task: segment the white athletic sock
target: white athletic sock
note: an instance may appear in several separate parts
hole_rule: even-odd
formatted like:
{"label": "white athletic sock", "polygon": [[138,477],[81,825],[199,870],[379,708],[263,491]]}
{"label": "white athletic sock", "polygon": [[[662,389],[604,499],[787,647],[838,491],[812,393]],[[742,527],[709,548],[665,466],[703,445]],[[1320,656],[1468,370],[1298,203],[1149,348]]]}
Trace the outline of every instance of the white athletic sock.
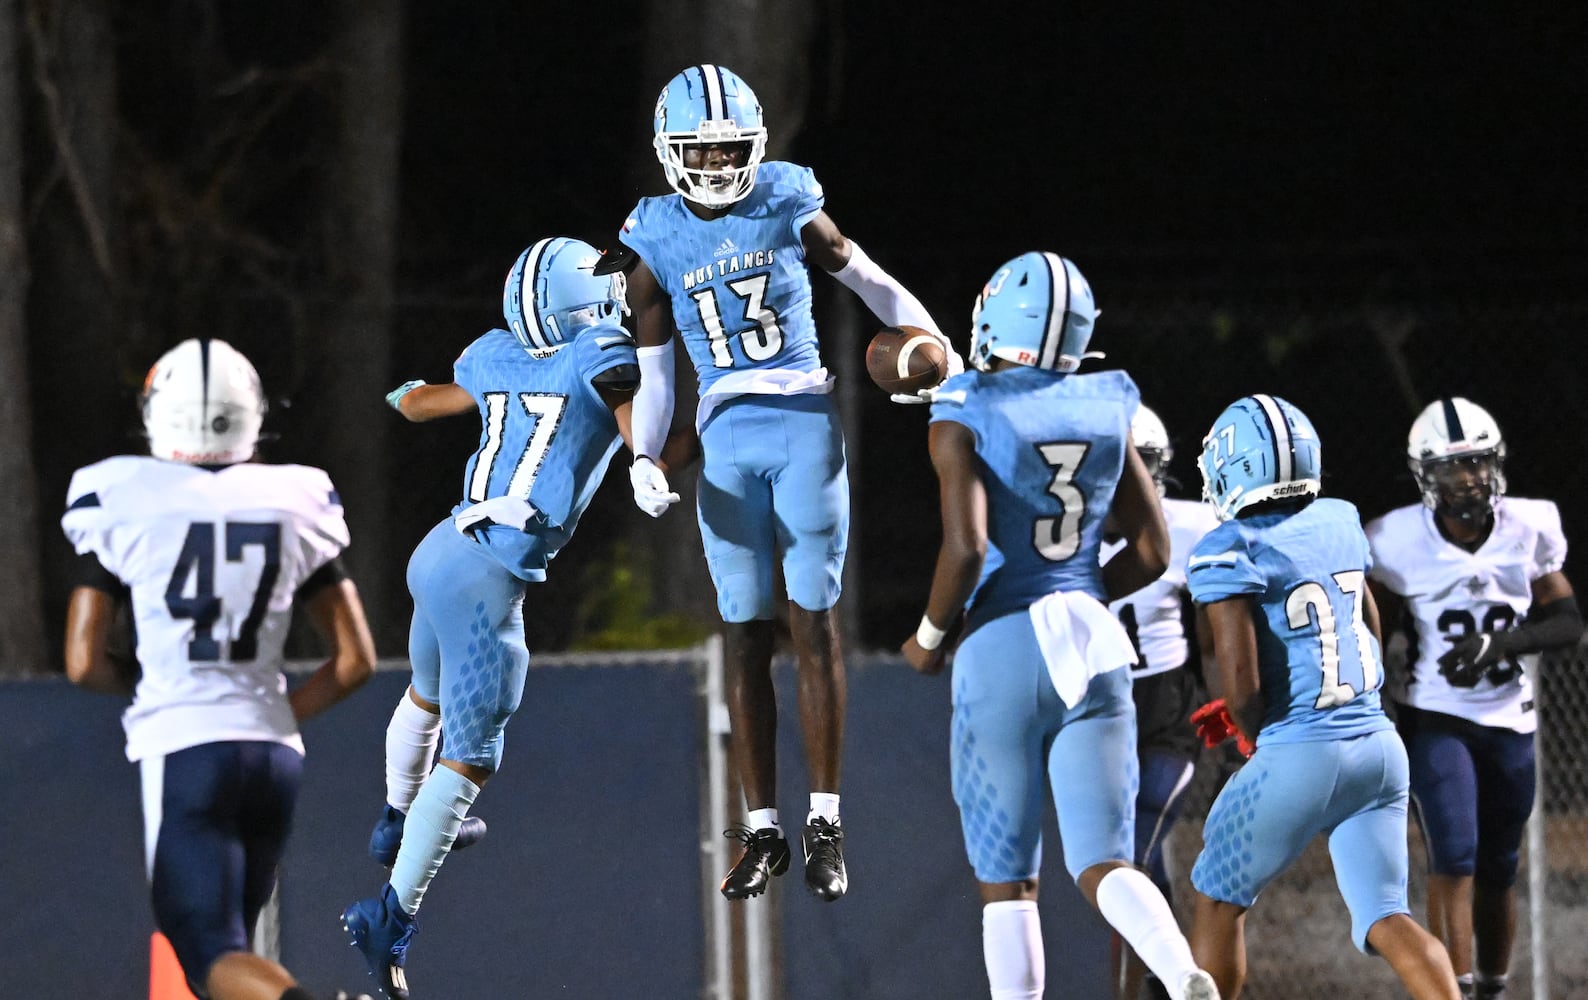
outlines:
{"label": "white athletic sock", "polygon": [[441,728],[441,715],[428,712],[415,703],[405,690],[393,714],[387,729],[385,747],[387,803],[400,812],[407,813],[414,798],[430,771]]}
{"label": "white athletic sock", "polygon": [[748,811],[747,820],[748,826],[755,831],[770,828],[780,830],[777,808],[762,808]]}
{"label": "white athletic sock", "polygon": [[840,795],[833,793],[812,792],[810,796],[810,809],[806,821],[807,825],[819,817],[834,825],[840,825],[839,810]]}
{"label": "white athletic sock", "polygon": [[1011,900],[985,904],[983,911],[983,939],[984,957],[992,1000],[1041,1000],[1045,983],[1045,955],[1037,903],[1033,900]]}
{"label": "white athletic sock", "polygon": [[1112,870],[1103,877],[1096,890],[1097,907],[1107,922],[1129,943],[1146,966],[1166,985],[1180,983],[1183,977],[1197,969],[1189,944],[1179,929],[1170,906],[1148,876],[1134,868],[1120,867]]}
{"label": "white athletic sock", "polygon": [[480,791],[480,787],[449,767],[437,766],[430,774],[413,800],[405,823],[403,840],[392,869],[390,882],[403,909],[410,914],[416,913],[428,888],[453,844],[459,828]]}

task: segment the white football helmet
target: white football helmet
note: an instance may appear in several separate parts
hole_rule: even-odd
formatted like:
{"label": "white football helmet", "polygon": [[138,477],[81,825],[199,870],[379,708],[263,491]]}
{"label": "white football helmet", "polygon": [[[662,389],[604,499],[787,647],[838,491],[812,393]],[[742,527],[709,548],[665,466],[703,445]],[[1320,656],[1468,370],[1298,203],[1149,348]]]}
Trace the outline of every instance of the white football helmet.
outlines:
{"label": "white football helmet", "polygon": [[1151,474],[1160,496],[1166,493],[1165,480],[1173,452],[1165,426],[1157,414],[1145,405],[1139,405],[1131,423],[1131,434],[1136,448]]}
{"label": "white football helmet", "polygon": [[[760,104],[749,85],[729,69],[708,63],[689,67],[672,78],[659,95],[654,111],[653,146],[670,184],[689,201],[720,209],[742,200],[753,188],[758,169],[765,155],[767,136]],[[748,146],[744,166],[719,170],[690,169],[684,163],[684,151],[688,146],[712,144],[721,146],[741,143]]]}
{"label": "white football helmet", "polygon": [[1483,523],[1506,490],[1503,468],[1506,449],[1499,425],[1486,410],[1462,397],[1450,397],[1430,403],[1415,420],[1408,435],[1408,464],[1419,487],[1425,506],[1468,523]]}
{"label": "white football helmet", "polygon": [[246,357],[222,340],[205,338],[185,340],[167,352],[148,370],[141,397],[143,422],[153,457],[199,465],[223,465],[247,461],[253,457],[267,406],[257,371]]}

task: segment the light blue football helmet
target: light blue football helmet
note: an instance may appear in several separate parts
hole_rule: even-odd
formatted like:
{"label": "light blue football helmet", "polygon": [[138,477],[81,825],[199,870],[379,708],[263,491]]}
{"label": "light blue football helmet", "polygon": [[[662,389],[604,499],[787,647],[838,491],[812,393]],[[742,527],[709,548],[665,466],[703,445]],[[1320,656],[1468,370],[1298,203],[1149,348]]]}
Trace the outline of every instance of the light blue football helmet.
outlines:
{"label": "light blue football helmet", "polygon": [[[752,190],[758,170],[765,154],[767,134],[759,101],[748,85],[729,69],[708,63],[689,67],[671,79],[658,96],[654,117],[654,148],[670,184],[688,200],[718,209],[740,201]],[[744,143],[750,147],[743,167],[721,170],[689,169],[684,163],[684,149],[690,145]]]}
{"label": "light blue football helmet", "polygon": [[509,329],[525,349],[534,353],[555,350],[571,340],[582,329],[606,321],[617,322],[619,317],[627,312],[623,274],[596,276],[593,271],[602,254],[587,242],[568,237],[550,237],[541,239],[518,256],[504,285],[503,312]]}
{"label": "light blue football helmet", "polygon": [[1256,393],[1233,402],[1219,415],[1205,439],[1198,465],[1204,482],[1203,498],[1213,504],[1221,522],[1235,517],[1243,508],[1262,501],[1315,497],[1321,493],[1321,444],[1312,423],[1296,406],[1278,397]]}
{"label": "light blue football helmet", "polygon": [[1002,265],[987,282],[973,307],[970,358],[974,367],[986,371],[994,358],[1059,372],[1074,372],[1085,358],[1103,356],[1086,351],[1098,313],[1090,285],[1073,262],[1050,252],[1028,252]]}

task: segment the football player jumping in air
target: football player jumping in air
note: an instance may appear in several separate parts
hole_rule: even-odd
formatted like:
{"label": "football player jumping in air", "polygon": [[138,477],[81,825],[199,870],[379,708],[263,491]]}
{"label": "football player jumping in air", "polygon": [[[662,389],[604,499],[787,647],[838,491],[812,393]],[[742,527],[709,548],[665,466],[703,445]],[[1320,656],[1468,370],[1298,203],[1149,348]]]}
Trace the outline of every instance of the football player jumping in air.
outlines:
{"label": "football player jumping in air", "polygon": [[[282,965],[251,952],[249,936],[272,891],[291,825],[302,773],[304,748],[297,723],[329,708],[369,679],[375,652],[356,589],[338,558],[350,541],[341,502],[326,473],[317,468],[254,462],[265,405],[258,375],[248,359],[220,339],[192,339],[171,348],[149,371],[143,394],[143,418],[151,455],[112,457],[75,472],[62,525],[78,554],[77,581],[68,609],[65,655],[68,678],[87,689],[134,695],[123,717],[127,757],[140,767],[146,837],[145,856],[157,928],[168,938],[193,993],[216,1000],[312,1000]],[[327,660],[289,694],[283,671],[283,650],[294,605],[302,608],[330,651]],[[128,600],[136,627],[136,675],[112,656],[108,642],[118,603]]]}
{"label": "football player jumping in air", "polygon": [[[432,879],[467,827],[469,808],[502,759],[505,724],[520,704],[530,660],[523,633],[526,585],[545,581],[548,563],[568,542],[621,441],[628,442],[630,410],[640,375],[630,335],[618,324],[623,306],[623,278],[593,274],[599,251],[576,238],[542,238],[518,257],[503,289],[507,330],[492,330],[472,342],[457,359],[451,384],[405,383],[387,395],[388,403],[413,422],[478,411],[481,421],[480,444],[465,466],[460,503],[423,538],[410,559],[406,578],[415,605],[408,649],[414,674],[387,732],[387,805],[371,841],[372,853],[388,840],[395,812],[400,819],[389,879],[375,896],[353,903],[343,914],[344,926],[385,994],[395,1000],[409,997],[405,966],[421,902]],[[443,738],[439,766],[431,767],[438,725]]]}
{"label": "football player jumping in air", "polygon": [[1257,394],[1233,402],[1213,422],[1199,460],[1205,493],[1223,523],[1197,544],[1188,563],[1189,586],[1200,616],[1198,633],[1210,635],[1216,660],[1208,685],[1222,698],[1197,713],[1202,730],[1220,738],[1233,734],[1251,758],[1221,789],[1204,826],[1204,847],[1192,870],[1195,899],[1193,944],[1198,961],[1215,976],[1226,1000],[1236,1000],[1246,976],[1245,915],[1265,887],[1294,863],[1315,836],[1326,833],[1339,889],[1350,913],[1352,938],[1359,949],[1381,954],[1416,1000],[1458,1000],[1456,981],[1445,948],[1410,917],[1406,889],[1408,770],[1406,750],[1382,708],[1378,612],[1365,578],[1373,563],[1355,506],[1321,496],[1321,444],[1309,419],[1289,401]]}
{"label": "football player jumping in air", "polygon": [[[1162,576],[1128,597],[1112,602],[1109,607],[1125,626],[1140,659],[1132,669],[1132,696],[1135,704],[1140,782],[1135,811],[1135,862],[1145,869],[1161,892],[1172,902],[1171,885],[1164,859],[1165,842],[1181,811],[1201,744],[1189,717],[1200,702],[1198,677],[1185,667],[1194,653],[1187,603],[1186,564],[1193,546],[1219,523],[1212,507],[1204,502],[1166,498],[1165,480],[1173,452],[1165,425],[1154,411],[1141,404],[1131,423],[1132,438],[1156,486],[1170,537],[1169,567]],[[1136,1000],[1145,972],[1140,960],[1126,951],[1119,956],[1119,997]],[[1150,976],[1147,985],[1154,999],[1168,995],[1162,983]],[[1120,543],[1104,541],[1105,562]]]}
{"label": "football player jumping in air", "polygon": [[1408,438],[1408,460],[1423,502],[1397,509],[1367,525],[1375,562],[1372,578],[1391,624],[1409,619],[1411,646],[1408,683],[1392,691],[1398,703],[1397,720],[1410,755],[1412,795],[1428,847],[1428,925],[1448,948],[1465,995],[1492,1000],[1503,997],[1515,931],[1514,894],[1521,841],[1535,796],[1534,735],[1537,723],[1532,682],[1517,655],[1568,648],[1581,637],[1582,623],[1572,587],[1562,571],[1567,545],[1554,502],[1505,496],[1504,439],[1491,414],[1459,396],[1431,403],[1415,420]]}
{"label": "football player jumping in air", "polygon": [[[919,301],[840,231],[823,210],[824,190],[807,167],[763,159],[767,138],[760,105],[747,83],[725,67],[707,64],[687,67],[666,84],[655,106],[654,147],[675,194],[641,199],[621,230],[643,379],[634,406],[635,459],[630,471],[636,503],[654,517],[678,499],[655,462],[673,416],[674,325],[697,372],[700,394],[696,420],[704,460],[697,493],[699,526],[725,629],[732,754],[748,808],[747,825],[727,832],[746,846],[720,888],[730,900],[756,896],[787,868],[791,856],[775,802],[776,704],[770,666],[774,649],[775,578],[782,571],[797,662],[800,718],[812,788],[802,836],[806,886],[822,900],[837,900],[847,890],[839,802],[845,699],[844,669],[835,615],[847,543],[849,494],[843,437],[813,322],[808,264],[815,264],[858,295],[884,324],[938,329]],[[951,366],[960,361],[944,339]]]}
{"label": "football player jumping in air", "polygon": [[[1151,477],[1130,437],[1139,391],[1123,370],[1078,375],[1097,313],[1091,289],[1073,262],[1050,253],[1027,253],[1008,262],[986,283],[973,315],[971,357],[977,370],[950,379],[935,393],[928,442],[939,480],[943,539],[923,620],[901,651],[918,672],[938,674],[946,663],[945,633],[965,614],[954,670],[950,772],[967,853],[980,887],[985,962],[993,1000],[1035,1000],[1043,995],[1046,963],[1037,903],[1045,787],[1054,795],[1066,869],[1086,898],[1180,1000],[1217,1000],[1215,982],[1197,966],[1164,895],[1131,863],[1138,766],[1130,668],[1137,658],[1125,629],[1102,602],[1136,592],[1164,573],[1170,541]],[[1105,565],[1099,558],[1105,527],[1124,542]]]}

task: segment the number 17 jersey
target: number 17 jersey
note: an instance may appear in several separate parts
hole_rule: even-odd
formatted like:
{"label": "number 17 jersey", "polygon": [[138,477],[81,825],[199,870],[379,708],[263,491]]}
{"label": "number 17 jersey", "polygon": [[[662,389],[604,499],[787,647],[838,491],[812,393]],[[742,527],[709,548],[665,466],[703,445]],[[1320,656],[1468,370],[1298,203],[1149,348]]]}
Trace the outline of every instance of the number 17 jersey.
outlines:
{"label": "number 17 jersey", "polygon": [[135,761],[211,742],[242,740],[276,741],[303,750],[281,670],[295,591],[315,572],[339,554],[350,542],[341,503],[325,471],[307,466],[245,463],[213,469],[141,456],[118,456],[78,470],[72,478],[61,526],[79,554],[91,554],[129,589],[137,637],[136,655],[142,671],[131,706],[123,714],[128,759]]}
{"label": "number 17 jersey", "polygon": [[1191,596],[1200,605],[1243,596],[1253,599],[1261,691],[1266,705],[1258,745],[1343,739],[1392,728],[1379,700],[1383,677],[1379,644],[1364,623],[1367,577],[1373,561],[1355,506],[1340,499],[1321,498],[1292,513],[1261,513],[1224,522],[1203,538],[1191,553],[1187,574]]}

